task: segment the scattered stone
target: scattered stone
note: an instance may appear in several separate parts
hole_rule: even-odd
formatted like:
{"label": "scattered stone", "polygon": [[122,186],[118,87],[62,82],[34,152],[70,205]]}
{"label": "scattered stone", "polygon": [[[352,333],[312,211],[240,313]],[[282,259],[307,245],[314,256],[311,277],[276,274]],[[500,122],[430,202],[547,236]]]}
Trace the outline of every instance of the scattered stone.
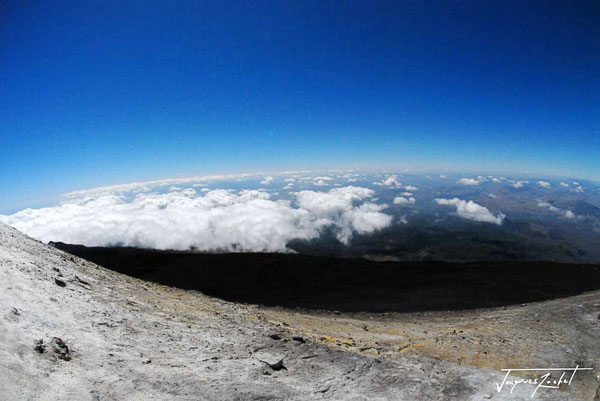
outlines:
{"label": "scattered stone", "polygon": [[303,337],[298,335],[294,335],[292,338],[293,340],[301,343],[305,343],[306,342],[304,338]]}
{"label": "scattered stone", "polygon": [[13,307],[11,310],[11,313],[16,316],[20,316],[20,313],[18,309]]}
{"label": "scattered stone", "polygon": [[66,283],[64,281],[57,278],[54,279],[54,280],[57,285],[61,287],[66,287]]}
{"label": "scattered stone", "polygon": [[56,272],[60,272],[60,269],[57,267],[53,267],[53,270]]}
{"label": "scattered stone", "polygon": [[367,325],[363,325],[362,328],[364,331],[369,331],[369,329]]}
{"label": "scattered stone", "polygon": [[67,345],[62,339],[57,337],[53,337],[52,340],[53,351],[57,354],[58,358],[66,361],[70,361],[71,359],[70,353],[69,349]]}
{"label": "scattered stone", "polygon": [[273,364],[266,362],[269,367],[275,371],[286,370],[287,372],[287,368],[284,366],[283,362],[283,359],[282,359],[277,362]]}
{"label": "scattered stone", "polygon": [[79,277],[80,276],[75,275],[76,280],[80,283],[84,285],[91,286],[90,283],[85,281]]}
{"label": "scattered stone", "polygon": [[324,388],[316,391],[318,392],[316,393],[321,393],[323,394],[327,392],[328,390],[329,392],[330,386],[328,386]]}
{"label": "scattered stone", "polygon": [[143,364],[150,364],[152,362],[151,359],[145,359],[143,362]]}
{"label": "scattered stone", "polygon": [[42,354],[45,352],[46,346],[44,343],[43,339],[40,339],[36,341],[35,342],[34,350],[41,354]]}
{"label": "scattered stone", "polygon": [[597,318],[598,318],[599,321],[600,319],[600,313]]}
{"label": "scattered stone", "polygon": [[280,340],[283,338],[278,334],[277,333],[269,335],[270,338],[274,340]]}
{"label": "scattered stone", "polygon": [[488,394],[486,394],[482,397],[486,399],[491,399],[492,397],[492,395]]}

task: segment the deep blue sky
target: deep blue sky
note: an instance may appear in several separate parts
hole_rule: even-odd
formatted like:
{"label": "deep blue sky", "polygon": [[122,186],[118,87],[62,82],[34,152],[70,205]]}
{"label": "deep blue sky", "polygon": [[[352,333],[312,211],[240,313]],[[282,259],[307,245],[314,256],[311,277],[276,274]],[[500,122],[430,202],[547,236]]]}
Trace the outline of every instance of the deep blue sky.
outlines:
{"label": "deep blue sky", "polygon": [[0,3],[0,212],[38,205],[60,193],[88,187],[151,179],[214,173],[317,167],[388,166],[534,172],[600,179],[600,2],[595,0],[569,1],[398,1],[384,2],[234,1],[13,1]]}

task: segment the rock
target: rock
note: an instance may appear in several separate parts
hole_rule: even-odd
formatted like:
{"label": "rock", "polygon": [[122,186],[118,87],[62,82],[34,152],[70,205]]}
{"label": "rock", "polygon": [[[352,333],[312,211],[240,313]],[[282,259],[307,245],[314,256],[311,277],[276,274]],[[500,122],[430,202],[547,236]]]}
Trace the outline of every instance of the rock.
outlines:
{"label": "rock", "polygon": [[42,354],[45,352],[46,346],[44,343],[43,339],[42,339],[35,341],[35,343],[34,350],[41,354]]}
{"label": "rock", "polygon": [[80,283],[87,286],[91,286],[89,285],[91,284],[81,279],[79,276],[75,275],[76,280]]}
{"label": "rock", "polygon": [[284,366],[283,362],[283,359],[282,359],[277,362],[273,364],[266,362],[269,367],[275,371],[286,370],[287,372],[287,368]]}
{"label": "rock", "polygon": [[61,287],[66,287],[66,283],[64,281],[57,278],[54,279],[54,280],[57,285]]}
{"label": "rock", "polygon": [[270,338],[274,340],[280,340],[283,338],[278,334],[277,333],[269,335]]}
{"label": "rock", "polygon": [[292,338],[293,340],[301,343],[305,343],[306,342],[304,338],[303,337],[298,335],[294,335]]}
{"label": "rock", "polygon": [[58,358],[67,361],[71,360],[70,352],[68,346],[61,338],[55,337],[52,338],[52,343],[53,351],[57,354]]}
{"label": "rock", "polygon": [[143,362],[143,364],[150,364],[152,362],[151,359],[145,359]]}

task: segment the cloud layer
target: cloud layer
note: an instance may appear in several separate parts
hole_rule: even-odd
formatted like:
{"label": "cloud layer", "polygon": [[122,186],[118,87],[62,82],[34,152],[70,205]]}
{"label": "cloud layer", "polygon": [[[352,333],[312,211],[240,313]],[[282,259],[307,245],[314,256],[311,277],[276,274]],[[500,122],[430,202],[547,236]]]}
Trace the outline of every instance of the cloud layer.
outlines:
{"label": "cloud layer", "polygon": [[435,198],[435,202],[440,205],[448,205],[455,206],[457,215],[463,218],[476,221],[485,222],[501,225],[505,217],[505,215],[501,213],[495,216],[487,208],[472,201],[467,201],[456,198],[450,199]]}
{"label": "cloud layer", "polygon": [[268,192],[260,190],[243,190],[238,192],[220,189],[197,192],[191,188],[163,194],[151,193],[140,193],[132,197],[115,194],[101,194],[68,200],[54,207],[35,209],[27,209],[9,216],[0,216],[0,221],[10,225],[41,241],[58,241],[95,246],[117,245],[182,250],[193,248],[201,250],[254,251],[287,252],[286,244],[293,239],[316,239],[325,228],[332,228],[341,242],[348,243],[354,233],[366,234],[391,225],[392,217],[382,212],[386,205],[376,204],[368,200],[375,194],[371,189],[349,186],[325,192],[305,191],[292,193],[292,200],[273,200]]}

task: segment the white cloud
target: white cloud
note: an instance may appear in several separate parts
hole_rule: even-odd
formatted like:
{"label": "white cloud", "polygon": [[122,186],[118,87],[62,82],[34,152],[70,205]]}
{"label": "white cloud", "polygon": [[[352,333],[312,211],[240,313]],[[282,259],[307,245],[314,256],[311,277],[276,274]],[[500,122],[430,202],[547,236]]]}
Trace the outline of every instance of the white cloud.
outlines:
{"label": "white cloud", "polygon": [[582,193],[584,191],[582,187],[583,186],[577,186],[577,189],[576,187],[575,192]]}
{"label": "white cloud", "polygon": [[542,187],[547,188],[548,188],[552,185],[549,182],[545,181],[538,181],[537,184]]}
{"label": "white cloud", "polygon": [[292,183],[296,181],[296,179],[294,178],[287,178],[283,180],[285,181],[284,182]]}
{"label": "white cloud", "polygon": [[479,185],[480,183],[480,181],[476,179],[470,178],[462,178],[457,181],[457,183],[464,185],[468,185],[470,186]]}
{"label": "white cloud", "polygon": [[388,186],[396,189],[401,188],[402,184],[398,181],[397,176],[393,175],[394,176],[389,176],[385,179],[380,181],[373,182],[374,185],[384,186]]}
{"label": "white cloud", "polygon": [[502,182],[502,180],[498,178],[494,177],[493,179],[492,177],[492,181],[496,183],[498,183]]}
{"label": "white cloud", "polygon": [[269,185],[274,181],[274,177],[270,176],[266,176],[260,183],[262,185]]}
{"label": "white cloud", "polygon": [[211,175],[204,176],[177,178],[140,182],[136,182],[128,184],[123,184],[100,187],[84,190],[70,192],[63,195],[68,198],[72,198],[88,196],[95,196],[107,194],[121,194],[131,192],[137,193],[140,192],[148,192],[151,188],[172,185],[190,184],[200,182],[223,180],[238,180],[253,176],[253,174],[245,173],[237,174]]}
{"label": "white cloud", "polygon": [[400,222],[398,223],[404,224],[408,224],[408,222],[405,215],[401,216],[400,216],[398,220]]}
{"label": "white cloud", "polygon": [[577,186],[580,185],[579,182],[575,181],[573,181],[573,185]]}
{"label": "white cloud", "polygon": [[401,195],[404,196],[409,197],[413,195],[411,192],[402,192]]}
{"label": "white cloud", "polygon": [[289,183],[283,187],[283,189],[288,190],[293,188],[294,186],[294,184],[290,182],[291,183]]}
{"label": "white cloud", "polygon": [[418,188],[414,186],[408,185],[407,185],[403,188],[407,191],[414,191],[418,190]]}
{"label": "white cloud", "polygon": [[529,182],[525,180],[519,180],[517,181],[511,181],[512,184],[511,185],[515,188],[521,188],[526,184]]}
{"label": "white cloud", "polygon": [[303,191],[291,194],[297,203],[287,200],[273,200],[268,192],[259,190],[243,190],[236,194],[223,189],[209,190],[203,187],[201,195],[191,188],[166,194],[146,193],[132,197],[110,194],[69,199],[56,206],[38,209],[27,209],[9,216],[0,215],[0,221],[10,225],[41,241],[58,241],[95,246],[118,245],[144,247],[159,249],[184,249],[246,251],[287,251],[286,244],[293,239],[315,239],[324,228],[333,227],[340,242],[348,243],[354,233],[366,234],[390,225],[393,217],[381,212],[387,206],[372,203],[374,192],[369,189],[349,186],[325,192]]}
{"label": "white cloud", "polygon": [[397,205],[401,205],[414,204],[416,201],[417,200],[413,197],[408,198],[402,197],[395,197],[393,203]]}
{"label": "white cloud", "polygon": [[489,193],[488,196],[493,199],[496,199],[497,197],[495,194],[491,193]]}
{"label": "white cloud", "polygon": [[568,183],[560,182],[560,185],[563,187],[569,187],[569,184]]}
{"label": "white cloud", "polygon": [[505,215],[501,213],[495,216],[485,207],[478,204],[472,201],[467,201],[456,198],[450,199],[435,198],[435,202],[440,205],[450,205],[456,207],[456,212],[460,217],[471,220],[496,224],[501,225],[505,217]]}
{"label": "white cloud", "polygon": [[445,175],[440,175],[439,177],[443,179],[445,179],[449,176]]}
{"label": "white cloud", "polygon": [[562,209],[558,208],[547,202],[539,202],[538,205],[539,207],[546,208],[551,211],[559,214],[566,218],[571,219],[576,217],[576,215],[570,210]]}
{"label": "white cloud", "polygon": [[338,229],[337,238],[344,243],[348,243],[353,231],[363,234],[387,227],[391,223],[392,217],[380,212],[388,206],[384,204],[380,205],[370,202],[365,202],[358,206],[354,206],[356,202],[363,201],[373,197],[375,191],[365,188],[349,186],[341,188],[335,188],[327,192],[302,191],[295,193],[297,203],[300,208],[308,211],[318,219],[323,219],[328,227],[332,225]]}

